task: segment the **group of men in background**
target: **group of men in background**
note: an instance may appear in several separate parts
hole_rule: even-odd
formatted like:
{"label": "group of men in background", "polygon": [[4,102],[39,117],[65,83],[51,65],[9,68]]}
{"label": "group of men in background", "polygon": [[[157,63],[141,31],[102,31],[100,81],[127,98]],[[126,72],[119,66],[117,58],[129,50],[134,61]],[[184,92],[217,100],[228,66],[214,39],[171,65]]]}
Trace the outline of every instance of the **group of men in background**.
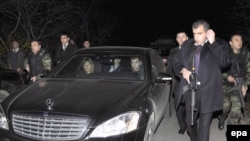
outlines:
{"label": "group of men in background", "polygon": [[[59,64],[63,60],[73,53],[75,51],[79,49],[76,45],[76,44],[72,42],[68,34],[69,33],[63,33],[60,35],[60,39],[61,43],[60,46],[56,48],[56,52],[54,56],[51,56],[51,55],[47,50],[42,47],[42,44],[40,40],[32,40],[30,44],[32,49],[28,52],[27,56],[24,52],[20,47],[20,43],[16,40],[12,41],[12,47],[8,54],[7,61],[7,67],[10,69],[15,70],[20,73],[24,80],[25,84],[27,84],[30,82],[34,82],[40,79],[51,71],[51,69]],[[90,41],[86,39],[83,43],[83,48],[89,48],[90,46]]]}

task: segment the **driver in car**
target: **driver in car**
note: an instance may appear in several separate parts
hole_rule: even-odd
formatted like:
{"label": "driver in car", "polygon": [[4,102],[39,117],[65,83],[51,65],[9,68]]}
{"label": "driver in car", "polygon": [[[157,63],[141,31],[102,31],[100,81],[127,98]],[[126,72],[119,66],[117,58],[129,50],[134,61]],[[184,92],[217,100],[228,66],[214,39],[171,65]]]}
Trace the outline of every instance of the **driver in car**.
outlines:
{"label": "driver in car", "polygon": [[132,72],[137,75],[137,77],[141,80],[145,79],[144,78],[144,71],[142,65],[143,67],[141,59],[139,56],[133,56],[135,57],[131,57],[130,62],[131,60],[131,64]]}

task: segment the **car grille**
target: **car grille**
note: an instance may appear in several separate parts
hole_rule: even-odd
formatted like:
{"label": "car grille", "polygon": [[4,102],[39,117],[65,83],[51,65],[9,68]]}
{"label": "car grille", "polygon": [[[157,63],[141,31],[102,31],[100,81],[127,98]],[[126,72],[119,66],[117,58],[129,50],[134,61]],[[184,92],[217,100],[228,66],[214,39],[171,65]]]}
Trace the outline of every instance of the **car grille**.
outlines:
{"label": "car grille", "polygon": [[67,115],[58,113],[38,112],[33,113],[27,112],[23,113],[18,112],[13,114],[12,115],[12,124],[14,131],[16,134],[27,138],[39,140],[61,140],[59,141],[66,140],[74,140],[78,139],[85,133],[88,126],[90,122],[90,118],[87,116],[71,115]]}

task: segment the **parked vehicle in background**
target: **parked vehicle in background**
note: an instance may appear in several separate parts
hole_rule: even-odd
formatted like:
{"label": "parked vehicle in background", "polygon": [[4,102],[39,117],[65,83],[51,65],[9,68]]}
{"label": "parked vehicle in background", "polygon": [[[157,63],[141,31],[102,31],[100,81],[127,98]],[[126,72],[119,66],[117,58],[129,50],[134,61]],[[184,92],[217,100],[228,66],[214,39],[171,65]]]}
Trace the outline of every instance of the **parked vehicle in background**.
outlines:
{"label": "parked vehicle in background", "polygon": [[160,56],[165,57],[169,56],[170,52],[171,49],[176,47],[178,46],[177,42],[173,39],[169,37],[162,36],[160,37],[154,41],[152,43],[151,41],[148,47],[157,50]]}
{"label": "parked vehicle in background", "polygon": [[[165,66],[157,51],[153,49],[138,47],[104,46],[106,47],[93,47],[86,49],[80,49],[62,62],[46,77],[12,94],[3,101],[0,106],[0,140],[17,141],[34,141],[32,140],[55,141],[151,141],[154,134],[163,117],[167,112],[169,104],[170,85],[167,84],[172,79],[166,72]],[[118,71],[109,72],[109,69],[117,58],[119,58],[121,67]]]}

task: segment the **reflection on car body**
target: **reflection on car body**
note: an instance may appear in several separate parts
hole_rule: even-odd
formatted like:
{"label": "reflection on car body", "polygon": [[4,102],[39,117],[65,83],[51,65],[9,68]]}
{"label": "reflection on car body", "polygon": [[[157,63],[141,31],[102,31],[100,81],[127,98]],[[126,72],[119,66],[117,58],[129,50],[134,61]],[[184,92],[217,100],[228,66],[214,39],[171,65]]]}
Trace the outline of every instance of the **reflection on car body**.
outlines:
{"label": "reflection on car body", "polygon": [[0,103],[7,95],[8,97],[9,93],[11,93],[17,90],[25,85],[22,78],[17,71],[3,68],[0,68]]}
{"label": "reflection on car body", "polygon": [[[153,49],[138,47],[120,47],[94,47],[87,49],[82,49],[76,52],[66,59],[59,65],[45,78],[24,88],[17,92],[12,94],[4,100],[0,106],[0,139],[13,140],[56,140],[101,141],[105,140],[120,141],[129,141],[133,140],[140,141],[150,141],[161,120],[167,111],[170,86],[165,84],[172,79],[165,72],[165,66],[157,52]],[[144,69],[140,73],[140,78],[138,74],[133,72],[131,58],[138,56],[141,62],[140,69]],[[122,71],[109,73],[110,66],[114,65],[113,58],[121,58]],[[79,75],[80,72],[88,69],[83,62],[86,62],[86,57],[93,62],[93,72],[86,75]]]}

